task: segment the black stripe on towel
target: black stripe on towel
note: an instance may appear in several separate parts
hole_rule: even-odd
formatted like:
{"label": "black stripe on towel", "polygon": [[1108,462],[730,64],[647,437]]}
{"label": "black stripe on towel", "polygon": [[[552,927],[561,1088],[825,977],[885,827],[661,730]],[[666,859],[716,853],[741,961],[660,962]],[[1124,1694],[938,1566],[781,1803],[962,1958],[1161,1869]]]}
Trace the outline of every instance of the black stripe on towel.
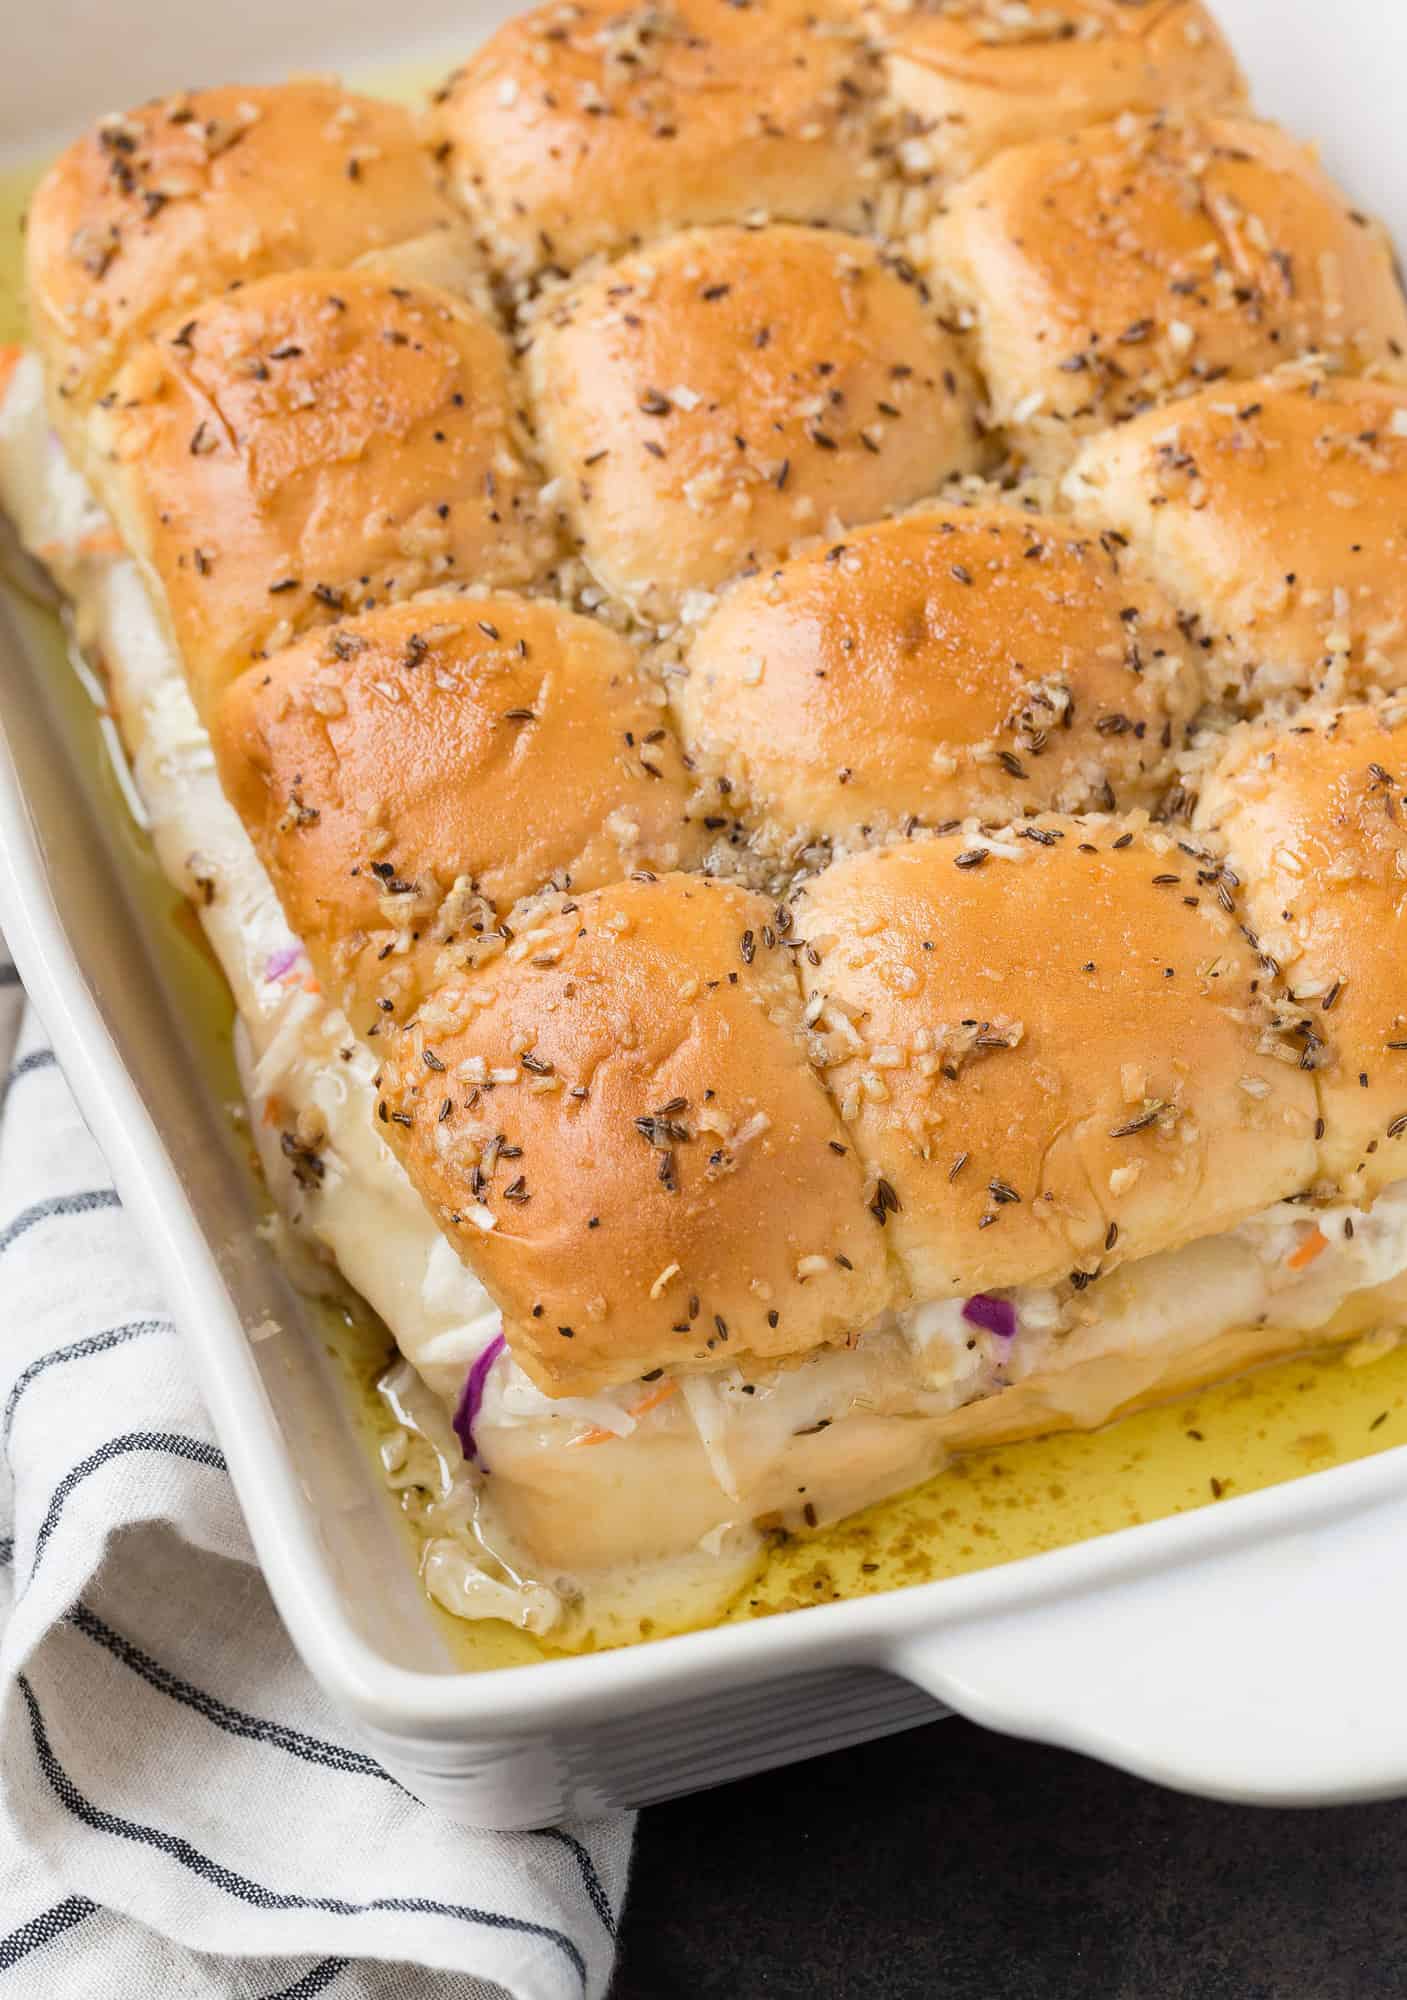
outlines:
{"label": "black stripe on towel", "polygon": [[39,1357],[25,1368],[15,1380],[0,1416],[0,1440],[8,1441],[15,1409],[21,1397],[31,1382],[51,1367],[107,1351],[158,1331],[173,1331],[172,1323],[165,1319],[147,1319],[126,1324],[80,1340],[65,1347],[55,1349]]}
{"label": "black stripe on towel", "polygon": [[229,1471],[223,1455],[209,1442],[176,1433],[136,1432],[110,1439],[67,1473],[56,1487],[37,1535],[30,1572],[31,1579],[36,1572],[68,1498],[78,1485],[118,1457],[131,1453],[148,1452],[173,1456],[223,1472]]}
{"label": "black stripe on towel", "polygon": [[98,1906],[84,1896],[72,1896],[20,1926],[0,1941],[0,1972],[7,1971],[32,1951],[42,1948],[95,1912]]}
{"label": "black stripe on towel", "polygon": [[57,1059],[52,1048],[42,1047],[29,1052],[14,1065],[0,1088],[0,1111],[5,1107],[13,1086],[23,1078],[33,1073],[58,1068]]}
{"label": "black stripe on towel", "polygon": [[236,1737],[268,1744],[308,1762],[351,1775],[373,1777],[395,1786],[396,1782],[374,1759],[360,1752],[306,1734],[291,1727],[235,1709],[208,1692],[176,1675],[108,1625],[80,1601],[69,1615],[69,1623],[158,1691],[199,1714],[212,1725]]}
{"label": "black stripe on towel", "polygon": [[575,1969],[585,1993],[587,1968],[582,1954],[572,1939],[560,1930],[501,1912],[417,1897],[382,1897],[359,1903],[332,1897],[311,1897],[271,1889],[206,1856],[181,1837],[101,1809],[85,1798],[54,1755],[35,1694],[26,1676],[17,1673],[16,1683],[26,1704],[36,1754],[41,1770],[60,1802],[78,1820],[95,1830],[157,1850],[228,1895],[264,1911],[312,1910],[349,1917],[380,1912],[445,1917],[472,1925],[543,1939],[561,1951]]}
{"label": "black stripe on towel", "polygon": [[323,1960],[295,1983],[264,1996],[262,2000],[311,2000],[326,1989],[351,1963],[346,1957],[336,1957]]}
{"label": "black stripe on towel", "polygon": [[583,1886],[594,1909],[608,1935],[614,1940],[616,1936],[616,1923],[610,1900],[599,1877],[594,1862],[584,1843],[561,1829],[540,1829],[535,1837],[552,1841],[566,1847],[574,1856],[581,1874]]}
{"label": "black stripe on towel", "polygon": [[[403,1791],[394,1776],[366,1754],[235,1708],[179,1676],[109,1626],[81,1601],[68,1616],[69,1623],[158,1691],[202,1716],[208,1723],[241,1739],[260,1742],[308,1762],[348,1775],[372,1777]],[[614,1912],[589,1851],[580,1840],[560,1829],[541,1829],[521,1836],[530,1841],[548,1841],[566,1848],[576,1861],[585,1893],[609,1937],[616,1937]]]}
{"label": "black stripe on towel", "polygon": [[121,1207],[115,1188],[82,1191],[69,1195],[51,1197],[19,1212],[0,1233],[0,1254],[4,1253],[21,1237],[37,1224],[54,1217],[81,1215]]}

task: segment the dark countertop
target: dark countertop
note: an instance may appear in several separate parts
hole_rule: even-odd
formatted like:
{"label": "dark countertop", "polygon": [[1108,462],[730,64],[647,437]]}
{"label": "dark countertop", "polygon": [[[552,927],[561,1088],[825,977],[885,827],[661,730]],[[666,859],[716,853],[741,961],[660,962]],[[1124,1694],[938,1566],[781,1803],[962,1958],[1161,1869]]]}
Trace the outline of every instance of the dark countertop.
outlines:
{"label": "dark countertop", "polygon": [[1370,2000],[1407,1995],[1407,1802],[1303,1812],[1246,1809],[1182,1798],[1065,1752],[1003,1739],[960,1721],[948,1721],[647,1811],[641,1820],[614,2000],[1091,2000]]}

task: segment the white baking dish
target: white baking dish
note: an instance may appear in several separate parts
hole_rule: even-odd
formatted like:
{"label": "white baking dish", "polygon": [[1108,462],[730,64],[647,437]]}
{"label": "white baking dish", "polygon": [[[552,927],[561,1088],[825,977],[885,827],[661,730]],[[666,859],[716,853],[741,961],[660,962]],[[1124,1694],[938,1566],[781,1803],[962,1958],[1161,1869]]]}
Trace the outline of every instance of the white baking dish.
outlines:
{"label": "white baking dish", "polygon": [[[256,1229],[257,1209],[212,1077],[166,983],[168,948],[132,888],[139,861],[115,836],[111,804],[74,750],[80,708],[0,609],[0,921],[128,1204],[157,1256],[188,1338],[271,1588],[309,1666],[384,1763],[416,1794],[473,1823],[507,1827],[649,1801],[914,1724],[952,1708],[1007,1731],[1076,1746],[1173,1785],[1234,1799],[1317,1802],[1407,1792],[1407,1713],[1400,1690],[1407,1612],[1397,1568],[1407,1541],[1407,1450],[984,1574],[610,1654],[470,1676],[457,1671],[413,1578],[403,1543],[330,1384],[314,1329]],[[315,67],[377,70],[438,44],[452,60],[507,10],[423,1],[407,40],[388,51],[382,9],[358,0],[285,14],[269,0],[199,18],[162,0],[138,0],[108,15],[67,0],[28,22],[20,57],[0,79],[0,132],[12,157],[44,152],[91,114],[178,84]],[[1328,163],[1407,240],[1407,157],[1396,152],[1395,112],[1407,79],[1407,11],[1348,0],[1328,12],[1303,0],[1220,0],[1264,107],[1323,135]],[[273,1318],[288,1331],[253,1344],[243,1331]]]}

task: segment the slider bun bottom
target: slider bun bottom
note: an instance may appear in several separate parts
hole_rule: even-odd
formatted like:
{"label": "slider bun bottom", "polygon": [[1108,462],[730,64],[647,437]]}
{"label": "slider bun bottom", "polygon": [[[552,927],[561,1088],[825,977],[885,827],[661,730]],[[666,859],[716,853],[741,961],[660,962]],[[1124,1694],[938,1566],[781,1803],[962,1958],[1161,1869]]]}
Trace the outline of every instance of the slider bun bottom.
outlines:
{"label": "slider bun bottom", "polygon": [[1345,1343],[1407,1314],[1407,1277],[1355,1295],[1319,1330],[1267,1326],[1233,1329],[1190,1345],[1165,1345],[1140,1354],[1103,1355],[1043,1373],[938,1417],[883,1417],[861,1412],[839,1419],[823,1432],[795,1439],[759,1486],[736,1502],[721,1489],[697,1435],[681,1430],[585,1448],[545,1444],[537,1428],[479,1426],[479,1442],[490,1466],[495,1514],[528,1564],[581,1576],[614,1565],[658,1561],[689,1554],[708,1531],[727,1523],[779,1518],[790,1527],[800,1526],[797,1487],[809,1486],[823,1527],[925,1482],[959,1454],[1022,1442],[1053,1433],[1086,1431],[1296,1354]]}

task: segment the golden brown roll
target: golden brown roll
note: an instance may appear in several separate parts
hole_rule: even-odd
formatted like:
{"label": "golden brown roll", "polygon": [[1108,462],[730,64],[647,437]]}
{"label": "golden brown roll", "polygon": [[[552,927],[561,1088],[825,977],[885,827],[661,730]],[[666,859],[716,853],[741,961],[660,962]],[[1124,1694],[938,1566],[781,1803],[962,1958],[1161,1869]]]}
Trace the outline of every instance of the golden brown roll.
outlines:
{"label": "golden brown roll", "polygon": [[538,479],[523,453],[508,353],[495,328],[459,298],[351,272],[308,271],[269,278],[207,303],[186,322],[168,325],[135,355],[118,378],[114,406],[94,418],[104,457],[103,489],[126,540],[158,580],[200,709],[207,715],[221,686],[303,629],[438,586],[527,583],[549,563],[553,546],[537,520]]}
{"label": "golden brown roll", "polygon": [[669,870],[698,859],[702,830],[686,814],[691,785],[656,689],[641,677],[634,647],[602,624],[541,601],[488,595],[459,603],[398,605],[334,625],[244,673],[223,695],[212,730],[222,781],[271,876],[288,919],[327,988],[363,1029],[385,1015],[405,1021],[428,979],[503,951],[514,904],[543,890],[585,891],[640,869]]}
{"label": "golden brown roll", "polygon": [[877,0],[868,14],[883,50],[888,86],[899,103],[920,121],[927,153],[942,175],[954,179],[971,172],[1004,148],[1078,129],[1130,111],[1150,113],[1171,105],[1228,106],[1243,98],[1246,86],[1232,51],[1201,0],[1040,0],[1014,6],[1007,0]]}
{"label": "golden brown roll", "polygon": [[1280,730],[1246,724],[1234,732],[1201,797],[1196,823],[1225,843],[1232,866],[1243,879],[1245,914],[1262,950],[1279,965],[1303,1026],[1300,1039],[1313,1049],[1322,1128],[1319,1171],[1353,1200],[1368,1201],[1389,1182],[1407,1177],[1407,799],[1407,705],[1399,699],[1382,709],[1354,708],[1325,716],[1306,711],[1294,725]]}
{"label": "golden brown roll", "polygon": [[1202,634],[1215,643],[1214,666],[1233,690],[1254,701],[1293,687],[1336,695],[1368,688],[1402,686],[1407,672],[1407,387],[1290,371],[1231,390],[1218,387],[1089,442],[1069,476],[1068,492],[1084,510],[1128,536],[1181,608],[1196,614]]}
{"label": "golden brown roll", "polygon": [[348,268],[384,278],[393,285],[444,289],[465,298],[490,320],[497,316],[493,276],[472,226],[466,218],[459,218],[446,228],[373,250],[357,258]]}
{"label": "golden brown roll", "polygon": [[1272,125],[1231,117],[1200,122],[1129,117],[1066,137],[1006,151],[953,192],[930,237],[934,268],[975,325],[976,350],[991,393],[993,416],[1034,467],[1061,467],[1080,437],[1217,378],[1250,378],[1314,350],[1348,373],[1401,362],[1407,343],[1407,314],[1384,236],[1348,204],[1303,146]]}
{"label": "golden brown roll", "polygon": [[406,111],[316,80],[267,87],[229,87],[174,95],[103,120],[57,160],[37,190],[28,213],[26,251],[30,324],[60,406],[72,404],[74,419],[106,387],[123,355],[154,325],[236,284],[302,266],[341,267],[370,251],[455,227],[455,211]]}
{"label": "golden brown roll", "polygon": [[502,262],[521,273],[543,265],[569,269],[592,251],[614,252],[669,230],[763,213],[780,219],[862,225],[876,177],[867,160],[872,105],[879,79],[877,60],[849,8],[803,0],[681,0],[671,8],[618,11],[600,4],[545,5],[505,23],[447,83],[437,98],[431,129],[459,195],[482,220]]}
{"label": "golden brown roll", "polygon": [[972,401],[953,340],[940,329],[921,289],[884,263],[873,244],[838,233],[780,226],[761,230],[728,227],[687,232],[597,272],[547,312],[532,343],[530,366],[542,452],[595,575],[647,617],[668,617],[689,590],[705,590],[796,540],[905,506],[978,462],[981,447]]}
{"label": "golden brown roll", "polygon": [[810,946],[800,967],[814,1024],[814,1049],[878,1196],[890,1207],[889,1232],[915,1299],[954,1297],[1012,1285],[1087,1281],[1088,1274],[1224,1229],[1309,1184],[1314,1174],[1314,1079],[1297,1065],[1303,1051],[1275,1034],[1265,972],[1240,930],[1235,892],[1217,862],[1191,843],[1128,820],[1043,817],[1006,836],[941,838],[886,847],[834,865],[797,896],[795,924]]}
{"label": "golden brown roll", "polygon": [[496,1298],[515,1357],[549,1392],[581,1393],[668,1366],[672,1372],[803,1351],[854,1332],[893,1300],[884,1236],[864,1200],[863,1177],[831,1102],[799,1047],[800,996],[781,916],[762,898],[702,876],[636,878],[570,901],[518,936],[502,958],[441,988],[422,1005],[415,1025],[388,1046],[381,1080],[382,1128],[451,1241]]}
{"label": "golden brown roll", "polygon": [[728,802],[757,816],[768,846],[827,841],[843,846],[975,815],[999,821],[1050,808],[1072,811],[1155,803],[1172,778],[1172,754],[1200,703],[1203,685],[1195,657],[1162,593],[1144,582],[1115,539],[1082,534],[1070,524],[1000,505],[914,514],[860,530],[735,587],[701,626],[671,687],[687,748],[701,775],[728,781]]}

